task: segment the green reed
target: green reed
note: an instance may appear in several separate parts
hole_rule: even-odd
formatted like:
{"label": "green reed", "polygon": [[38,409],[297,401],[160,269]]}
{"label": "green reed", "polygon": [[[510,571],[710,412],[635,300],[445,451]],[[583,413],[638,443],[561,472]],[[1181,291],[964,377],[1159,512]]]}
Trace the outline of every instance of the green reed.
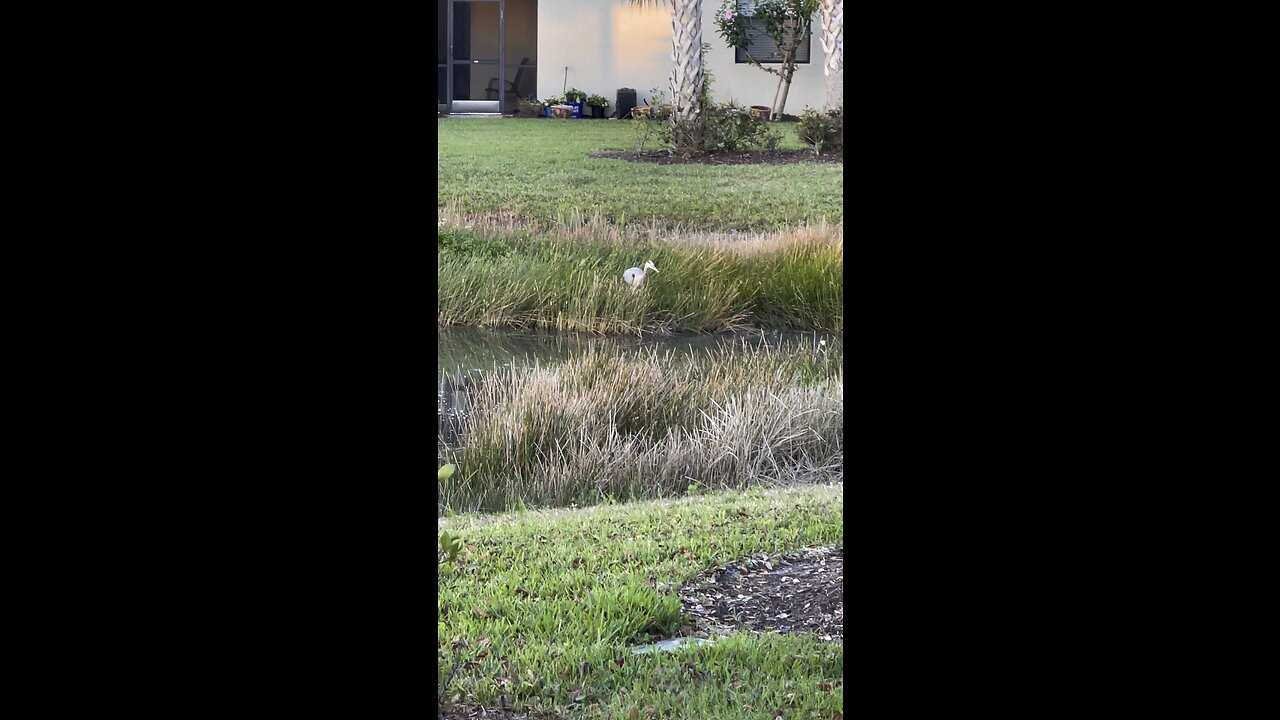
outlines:
{"label": "green reed", "polygon": [[[667,332],[720,332],[750,328],[843,331],[843,243],[840,229],[823,226],[770,234],[744,234],[740,239],[699,242],[673,237],[592,237],[588,227],[536,235],[492,226],[471,228],[440,228],[438,243],[438,324],[624,334]],[[642,266],[649,259],[660,269],[649,274],[643,286],[635,292],[620,279],[625,268]]]}

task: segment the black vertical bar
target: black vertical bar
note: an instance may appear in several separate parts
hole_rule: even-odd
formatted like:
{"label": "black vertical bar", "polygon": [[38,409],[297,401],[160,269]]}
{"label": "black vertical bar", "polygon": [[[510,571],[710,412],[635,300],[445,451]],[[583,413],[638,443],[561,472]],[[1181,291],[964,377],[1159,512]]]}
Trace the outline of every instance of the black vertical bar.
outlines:
{"label": "black vertical bar", "polygon": [[454,94],[453,83],[454,68],[453,67],[453,24],[454,4],[455,0],[447,0],[448,46],[446,60],[446,90],[447,94],[446,103],[446,114],[452,114],[452,106]]}
{"label": "black vertical bar", "polygon": [[505,114],[505,99],[506,95],[505,88],[506,67],[505,60],[505,0],[498,0],[499,14],[499,49],[498,66],[499,70],[498,74],[499,80],[498,84],[499,92],[499,114]]}

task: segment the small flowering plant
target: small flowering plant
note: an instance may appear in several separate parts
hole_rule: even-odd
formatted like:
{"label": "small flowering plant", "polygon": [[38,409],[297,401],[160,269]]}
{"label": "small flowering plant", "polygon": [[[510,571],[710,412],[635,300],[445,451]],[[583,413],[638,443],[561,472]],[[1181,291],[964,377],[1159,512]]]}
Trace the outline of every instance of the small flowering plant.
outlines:
{"label": "small flowering plant", "polygon": [[784,50],[787,45],[795,46],[808,36],[813,14],[817,12],[820,6],[819,0],[759,0],[749,16],[738,10],[738,0],[723,0],[715,23],[717,31],[729,46],[746,51],[749,45],[746,28],[755,20],[780,49]]}
{"label": "small flowering plant", "polygon": [[730,47],[746,47],[748,43],[746,29],[750,18],[742,15],[737,9],[737,0],[723,0],[721,7],[715,23],[717,31]]}
{"label": "small flowering plant", "polygon": [[[820,8],[820,0],[760,0],[755,3],[750,16],[744,15],[738,8],[738,0],[723,0],[715,20],[716,31],[728,45],[743,52],[749,62],[761,69],[779,76],[779,88],[775,95],[775,115],[781,114],[790,83],[796,69],[796,55],[801,43],[807,42],[810,35],[813,16]],[[753,25],[764,31],[782,56],[780,68],[766,67],[762,62],[779,63],[777,59],[752,57],[748,29]],[[782,98],[781,104],[776,99],[780,93]]]}

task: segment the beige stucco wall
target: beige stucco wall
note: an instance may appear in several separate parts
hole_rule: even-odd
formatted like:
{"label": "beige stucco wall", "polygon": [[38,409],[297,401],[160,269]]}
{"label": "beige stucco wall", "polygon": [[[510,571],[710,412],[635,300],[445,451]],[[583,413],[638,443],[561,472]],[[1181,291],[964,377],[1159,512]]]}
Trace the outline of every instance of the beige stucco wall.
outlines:
{"label": "beige stucco wall", "polygon": [[[669,76],[671,65],[671,14],[667,8],[641,9],[632,7],[624,0],[538,0],[538,98],[561,94],[566,86],[605,96],[613,103],[618,87],[635,88],[641,102],[648,98],[653,87],[669,93]],[[744,105],[771,105],[778,77],[747,64],[735,64],[734,53],[716,33],[713,21],[721,0],[703,0],[703,42],[711,44],[706,66],[714,75],[713,93],[718,100],[733,99]],[[799,114],[806,106],[821,107],[825,94],[819,21],[815,15],[810,64],[798,66],[786,103],[786,113]]]}

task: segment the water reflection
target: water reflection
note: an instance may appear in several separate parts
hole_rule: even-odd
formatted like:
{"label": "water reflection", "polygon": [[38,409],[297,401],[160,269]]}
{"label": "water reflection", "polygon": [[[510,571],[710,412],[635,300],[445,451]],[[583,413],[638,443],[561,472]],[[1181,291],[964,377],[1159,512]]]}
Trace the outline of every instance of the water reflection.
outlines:
{"label": "water reflection", "polygon": [[563,361],[594,349],[616,348],[625,351],[647,350],[653,347],[678,354],[705,352],[725,347],[759,346],[765,344],[775,347],[801,341],[825,341],[827,347],[837,352],[842,351],[842,334],[783,332],[722,333],[711,335],[688,335],[633,337],[603,337],[581,334],[559,333],[526,333],[476,328],[441,328],[438,335],[438,377],[443,378],[464,372],[490,369],[512,363],[529,364],[535,361],[546,364]]}

